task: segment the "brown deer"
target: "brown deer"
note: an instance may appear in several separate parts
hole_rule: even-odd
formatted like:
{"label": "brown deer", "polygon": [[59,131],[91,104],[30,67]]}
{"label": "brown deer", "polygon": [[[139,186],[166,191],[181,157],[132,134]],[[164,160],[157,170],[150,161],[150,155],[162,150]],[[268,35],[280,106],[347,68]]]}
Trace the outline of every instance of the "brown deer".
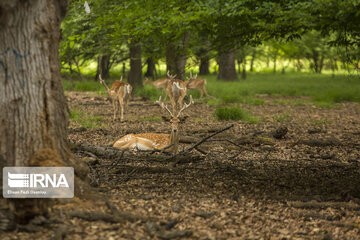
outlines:
{"label": "brown deer", "polygon": [[155,81],[151,81],[149,78],[145,78],[145,79],[144,83],[150,85],[154,86],[157,90],[160,89],[164,89],[165,91],[165,100],[164,98],[165,102],[168,96],[166,92],[166,90],[168,82],[168,78],[162,78]]}
{"label": "brown deer", "polygon": [[179,143],[179,130],[180,116],[181,112],[190,106],[193,102],[192,96],[190,96],[190,102],[184,105],[177,115],[173,114],[168,108],[161,100],[161,95],[157,102],[162,108],[168,111],[171,117],[170,121],[171,123],[171,134],[152,133],[132,134],[128,134],[124,136],[119,139],[114,143],[113,147],[117,148],[121,150],[156,150],[167,151],[175,153],[177,152]]}
{"label": "brown deer", "polygon": [[191,71],[190,73],[190,77],[186,79],[188,80],[186,81],[185,81],[187,89],[192,89],[199,90],[201,94],[200,99],[201,97],[202,99],[204,92],[207,98],[209,96],[206,90],[206,86],[207,82],[206,79],[198,78],[197,79],[197,74],[194,76],[193,77]]}
{"label": "brown deer", "polygon": [[116,120],[118,110],[120,110],[120,120],[123,121],[124,119],[124,113],[128,105],[131,93],[133,88],[130,84],[126,82],[122,82],[122,76],[119,82],[119,80],[115,80],[112,84],[110,88],[107,85],[100,75],[99,76],[100,82],[106,89],[108,94],[111,99],[113,107],[114,114],[112,119]]}
{"label": "brown deer", "polygon": [[176,75],[170,75],[169,70],[167,73],[168,79],[168,84],[166,90],[167,94],[170,98],[172,106],[172,109],[174,113],[179,109],[182,108],[183,102],[183,100],[187,93],[187,89],[186,85],[183,81],[179,79],[175,79]]}

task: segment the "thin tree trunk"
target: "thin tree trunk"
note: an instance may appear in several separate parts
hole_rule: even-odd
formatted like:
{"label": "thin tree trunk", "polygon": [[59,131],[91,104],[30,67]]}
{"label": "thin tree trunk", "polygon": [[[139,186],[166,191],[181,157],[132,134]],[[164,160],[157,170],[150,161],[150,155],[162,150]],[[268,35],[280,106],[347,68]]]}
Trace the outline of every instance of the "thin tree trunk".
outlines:
{"label": "thin tree trunk", "polygon": [[98,58],[98,62],[97,71],[95,79],[97,82],[99,78],[99,74],[101,74],[102,78],[105,79],[109,78],[110,64],[110,56],[108,55],[100,55]]}
{"label": "thin tree trunk", "polygon": [[236,63],[237,61],[238,74],[241,74],[241,64],[242,60],[238,59],[237,59]]}
{"label": "thin tree trunk", "polygon": [[84,81],[84,77],[83,76],[79,65],[79,61],[75,58],[74,57],[74,61],[78,71],[80,77],[82,81]]}
{"label": "thin tree trunk", "polygon": [[[59,0],[48,1],[44,0],[22,1],[0,1],[0,51],[1,55],[0,78],[0,166],[56,166],[69,164],[70,158],[70,152],[67,140],[67,129],[66,100],[63,93],[58,52],[60,36],[60,22],[66,11],[67,1]],[[19,201],[11,200],[7,203],[2,202],[0,208],[2,213],[7,204],[12,205],[14,210],[9,209],[9,214],[15,210],[16,221],[23,222],[36,215],[46,213],[48,200],[44,199],[23,199]],[[2,229],[8,226],[1,225]],[[4,217],[0,212],[0,218]],[[0,170],[1,179],[3,177]]]}
{"label": "thin tree trunk", "polygon": [[256,56],[256,49],[253,49],[252,54],[252,56],[250,64],[250,72],[253,72],[254,68],[254,64]]}
{"label": "thin tree trunk", "polygon": [[235,53],[233,49],[231,50],[220,50],[219,53],[219,69],[218,80],[223,81],[234,81],[238,80],[236,71],[235,66]]}
{"label": "thin tree trunk", "polygon": [[149,57],[149,59],[148,57],[146,61],[147,65],[147,70],[145,74],[145,77],[154,78],[155,67],[155,63],[153,59],[154,58]]}
{"label": "thin tree trunk", "polygon": [[246,58],[244,58],[242,65],[242,76],[241,74],[242,78],[243,79],[245,80],[247,76],[246,69]]}
{"label": "thin tree trunk", "polygon": [[277,70],[277,57],[278,53],[276,48],[276,52],[274,52],[273,61],[273,73],[275,74]]}
{"label": "thin tree trunk", "polygon": [[126,73],[126,65],[125,61],[123,61],[122,66],[122,76],[125,77]]}
{"label": "thin tree trunk", "polygon": [[130,47],[130,71],[128,77],[128,81],[134,88],[138,88],[143,86],[142,81],[142,71],[141,52],[141,45],[137,43],[131,43],[129,49]]}

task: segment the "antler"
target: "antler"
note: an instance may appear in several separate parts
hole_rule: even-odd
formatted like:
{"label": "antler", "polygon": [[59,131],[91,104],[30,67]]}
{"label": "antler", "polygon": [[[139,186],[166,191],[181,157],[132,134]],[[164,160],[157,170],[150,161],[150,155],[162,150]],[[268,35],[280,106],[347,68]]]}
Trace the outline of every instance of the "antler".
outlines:
{"label": "antler", "polygon": [[175,73],[175,75],[171,75],[170,72],[170,70],[168,70],[167,73],[167,75],[170,80],[175,79],[176,75]]}
{"label": "antler", "polygon": [[120,81],[121,83],[123,79],[123,76],[121,76]]}
{"label": "antler", "polygon": [[108,92],[109,92],[109,89],[107,85],[103,79],[102,78],[100,73],[99,75],[100,83],[105,87]]}
{"label": "antler", "polygon": [[158,103],[162,108],[167,110],[172,118],[175,116],[172,114],[172,113],[165,104],[165,103],[161,101],[161,96],[158,98],[160,99],[155,102]]}
{"label": "antler", "polygon": [[188,104],[184,103],[184,105],[180,111],[178,112],[177,117],[179,117],[182,111],[189,107],[190,105],[194,103],[192,96],[191,94],[190,96],[190,100]]}
{"label": "antler", "polygon": [[197,74],[195,74],[195,76],[192,75],[192,71],[190,71],[190,75],[189,78],[186,78],[190,81],[195,80],[197,78]]}

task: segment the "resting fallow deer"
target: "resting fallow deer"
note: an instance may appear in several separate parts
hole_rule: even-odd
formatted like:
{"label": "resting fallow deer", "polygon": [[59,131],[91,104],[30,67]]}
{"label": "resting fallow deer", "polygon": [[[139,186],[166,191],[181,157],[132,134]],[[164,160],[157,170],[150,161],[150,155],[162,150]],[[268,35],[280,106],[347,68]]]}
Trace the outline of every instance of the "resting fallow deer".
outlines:
{"label": "resting fallow deer", "polygon": [[190,102],[184,105],[180,111],[176,115],[171,112],[165,104],[165,103],[161,101],[161,95],[157,102],[162,108],[168,111],[171,117],[170,121],[171,123],[171,133],[169,134],[152,133],[132,134],[128,134],[119,139],[114,143],[113,147],[117,148],[121,150],[161,150],[176,153],[178,149],[179,141],[179,130],[180,116],[181,112],[190,106],[193,102],[192,96],[190,96]]}
{"label": "resting fallow deer", "polygon": [[206,79],[198,78],[197,77],[197,73],[194,77],[190,71],[190,76],[185,82],[187,89],[192,89],[199,90],[201,94],[200,99],[201,97],[202,99],[204,92],[207,98],[209,96],[206,90],[206,86],[207,82]]}
{"label": "resting fallow deer", "polygon": [[114,114],[113,118],[115,121],[117,116],[116,116],[120,106],[120,120],[123,121],[124,119],[124,113],[128,105],[130,97],[132,91],[132,87],[129,83],[125,82],[122,82],[122,76],[119,82],[119,80],[115,80],[112,84],[110,88],[107,85],[100,75],[99,76],[100,82],[106,89],[108,94],[111,99],[113,107]]}
{"label": "resting fallow deer", "polygon": [[144,83],[147,84],[154,86],[157,90],[160,89],[164,89],[165,91],[165,100],[164,98],[165,102],[168,96],[166,92],[166,90],[168,82],[168,78],[162,78],[155,81],[154,82],[149,79],[150,78],[145,78],[145,79]]}
{"label": "resting fallow deer", "polygon": [[182,108],[183,102],[183,100],[187,93],[187,89],[186,85],[183,81],[179,79],[175,79],[176,75],[170,75],[169,70],[167,73],[168,79],[168,84],[166,90],[167,94],[170,98],[172,106],[173,112],[177,112],[177,108],[178,109]]}

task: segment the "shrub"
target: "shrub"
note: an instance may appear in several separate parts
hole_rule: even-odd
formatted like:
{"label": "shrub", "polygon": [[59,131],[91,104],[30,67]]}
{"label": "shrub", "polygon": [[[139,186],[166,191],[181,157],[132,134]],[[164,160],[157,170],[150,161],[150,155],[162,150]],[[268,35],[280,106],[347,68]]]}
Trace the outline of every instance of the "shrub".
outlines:
{"label": "shrub", "polygon": [[220,107],[215,110],[215,114],[218,120],[242,120],[251,123],[255,123],[259,121],[249,113],[238,107]]}

